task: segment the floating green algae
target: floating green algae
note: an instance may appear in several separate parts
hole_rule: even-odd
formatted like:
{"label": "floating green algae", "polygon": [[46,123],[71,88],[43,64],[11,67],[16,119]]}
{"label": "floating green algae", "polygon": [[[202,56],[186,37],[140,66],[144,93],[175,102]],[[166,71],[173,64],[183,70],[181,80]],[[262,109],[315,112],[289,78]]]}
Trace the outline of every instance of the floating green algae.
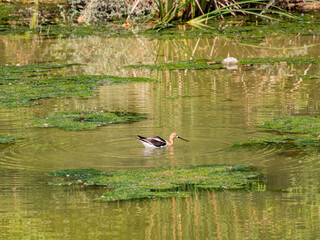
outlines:
{"label": "floating green algae", "polygon": [[[197,70],[212,69],[223,69],[224,67],[221,63],[223,59],[217,59],[213,60],[205,59],[200,59],[198,60],[177,61],[166,63],[149,65],[145,64],[139,65],[132,65],[122,66],[125,68],[139,68],[150,69],[169,70],[178,70],[193,69]],[[213,62],[211,61],[216,61],[216,63],[214,64],[208,64],[208,62]]]}
{"label": "floating green algae", "polygon": [[[200,70],[211,69],[213,70],[226,68],[222,64],[222,58],[217,58],[213,59],[203,59],[195,60],[179,61],[175,61],[167,63],[156,64],[150,65],[142,64],[144,65],[132,65],[122,66],[125,68],[141,68],[148,69],[171,70],[184,70],[189,69]],[[282,62],[293,64],[320,64],[320,59],[309,58],[305,57],[288,58],[282,57],[278,57],[276,58],[239,58],[238,61],[239,61],[238,65],[250,66],[256,64],[267,64],[284,63]]]}
{"label": "floating green algae", "polygon": [[15,136],[7,135],[9,136],[0,137],[0,144],[9,144],[13,143],[17,140],[21,139],[23,138],[19,136]]}
{"label": "floating green algae", "polygon": [[276,132],[279,136],[274,137],[270,138],[263,138],[253,139],[247,142],[239,142],[234,144],[233,147],[252,147],[250,146],[261,147],[270,146],[283,147],[286,149],[314,150],[319,151],[320,149],[320,117],[302,116],[292,116],[290,117],[285,117],[273,119],[262,124],[259,127],[272,131]]}
{"label": "floating green algae", "polygon": [[320,135],[320,118],[318,117],[306,116],[293,116],[289,117],[285,117],[273,119],[260,125],[263,128],[281,132],[284,133],[303,134],[307,134],[316,137]]}
{"label": "floating green algae", "polygon": [[110,83],[141,82],[153,81],[153,79],[138,77],[123,77],[104,75],[85,75],[69,76],[53,77],[52,70],[72,66],[77,64],[67,64],[65,65],[38,65],[16,66],[0,66],[0,106],[9,107],[32,106],[36,103],[32,100],[43,98],[62,97],[88,97],[93,96],[94,92],[93,91],[96,87]]}
{"label": "floating green algae", "polygon": [[94,111],[71,111],[67,112],[56,112],[50,113],[47,117],[43,118],[37,118],[25,124],[29,127],[56,127],[60,129],[67,130],[86,130],[95,129],[98,127],[116,123],[129,123],[135,121],[142,120],[146,118],[144,115],[135,113],[125,112],[116,112]]}
{"label": "floating green algae", "polygon": [[182,197],[187,196],[198,190],[216,190],[227,189],[231,190],[240,189],[249,189],[253,185],[259,183],[259,176],[261,176],[252,166],[244,165],[206,165],[202,166],[197,166],[182,168],[154,169],[140,169],[109,171],[104,172],[92,169],[59,170],[47,173],[47,175],[52,176],[56,178],[52,184],[57,185],[74,185],[78,184],[89,185],[102,185],[110,187],[110,191],[103,193],[99,200],[104,200],[108,201],[160,197],[167,197],[178,196]]}

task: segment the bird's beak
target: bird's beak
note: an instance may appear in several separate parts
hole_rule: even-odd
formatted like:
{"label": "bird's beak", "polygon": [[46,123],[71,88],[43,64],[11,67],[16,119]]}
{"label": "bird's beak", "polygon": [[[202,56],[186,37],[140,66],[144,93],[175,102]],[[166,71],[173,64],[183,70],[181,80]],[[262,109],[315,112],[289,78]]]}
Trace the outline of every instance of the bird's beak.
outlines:
{"label": "bird's beak", "polygon": [[178,138],[185,141],[190,142],[190,141],[180,137],[179,135]]}

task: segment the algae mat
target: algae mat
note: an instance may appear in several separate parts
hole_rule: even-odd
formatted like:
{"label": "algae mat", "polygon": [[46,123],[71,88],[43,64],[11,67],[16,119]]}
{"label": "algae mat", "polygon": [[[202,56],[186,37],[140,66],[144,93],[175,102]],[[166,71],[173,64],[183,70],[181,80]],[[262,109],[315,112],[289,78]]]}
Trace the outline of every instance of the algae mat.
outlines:
{"label": "algae mat", "polygon": [[217,190],[228,189],[232,190],[241,189],[251,189],[261,183],[260,178],[261,175],[251,166],[245,165],[206,165],[202,166],[195,166],[184,168],[152,169],[137,169],[129,170],[107,171],[106,172],[92,169],[83,169],[57,170],[52,172],[48,172],[47,175],[55,177],[54,181],[49,184],[56,185],[76,185],[80,184],[89,186],[100,185],[109,187],[110,191],[103,193],[101,197],[96,199],[110,201],[147,198],[180,196],[181,197],[189,196],[192,193],[202,190]]}
{"label": "algae mat", "polygon": [[0,135],[0,147],[2,143],[4,145],[13,143],[17,140],[23,139],[24,138],[19,136],[15,136],[7,135],[9,136],[5,136],[1,137]]}
{"label": "algae mat", "polygon": [[35,65],[13,66],[0,66],[0,106],[7,107],[21,107],[32,106],[36,104],[33,100],[44,98],[86,97],[90,97],[94,95],[94,88],[107,84],[113,84],[133,82],[143,82],[154,81],[154,79],[139,77],[122,77],[106,75],[88,75],[62,76],[64,71],[57,71],[60,69],[80,64],[65,64],[63,65]]}
{"label": "algae mat", "polygon": [[56,127],[60,129],[67,130],[86,130],[95,129],[101,126],[118,123],[128,123],[141,120],[146,119],[145,115],[136,113],[126,112],[117,112],[95,111],[67,111],[65,112],[56,112],[50,113],[47,117],[41,118],[37,118],[26,123],[26,127]]}
{"label": "algae mat", "polygon": [[[214,58],[212,59],[200,59],[196,60],[176,61],[165,63],[155,64],[149,65],[145,64],[141,65],[127,65],[122,68],[130,68],[134,69],[139,68],[145,69],[160,70],[185,70],[189,69],[198,70],[204,70],[208,69],[215,70],[226,68],[222,63],[223,59],[221,58]],[[283,57],[279,57],[275,58],[239,58],[238,66],[245,66],[245,67],[254,65],[263,64],[275,64],[279,63],[298,64],[320,64],[320,59],[316,59],[304,57],[287,58]]]}
{"label": "algae mat", "polygon": [[254,146],[258,147],[262,147],[270,145],[278,147],[283,147],[287,149],[297,149],[307,151],[320,151],[320,118],[311,116],[291,116],[289,117],[275,118],[260,125],[259,127],[267,130],[272,131],[278,134],[278,136],[270,138],[263,138],[253,139],[247,142],[239,142],[234,144],[233,147],[250,147]]}

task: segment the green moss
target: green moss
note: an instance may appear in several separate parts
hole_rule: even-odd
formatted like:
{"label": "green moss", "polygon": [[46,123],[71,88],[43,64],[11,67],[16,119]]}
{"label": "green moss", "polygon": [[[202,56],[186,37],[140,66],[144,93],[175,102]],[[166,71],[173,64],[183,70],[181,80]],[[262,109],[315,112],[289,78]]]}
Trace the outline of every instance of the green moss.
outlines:
{"label": "green moss", "polygon": [[316,117],[306,116],[299,116],[297,117],[286,117],[274,119],[270,121],[263,123],[259,127],[273,131],[274,131],[281,135],[276,137],[270,138],[260,138],[251,140],[247,142],[239,142],[234,144],[233,147],[263,147],[270,146],[281,147],[287,149],[298,149],[316,151],[320,151],[320,118]]}
{"label": "green moss", "polygon": [[75,76],[53,77],[51,70],[73,66],[77,64],[69,64],[65,65],[46,65],[12,66],[0,66],[0,106],[8,107],[31,106],[36,103],[31,101],[41,98],[64,97],[88,97],[93,96],[93,91],[95,87],[110,83],[140,82],[153,81],[153,79],[146,78],[122,77],[103,75],[81,75]]}
{"label": "green moss", "polygon": [[1,137],[0,138],[0,144],[9,144],[13,143],[17,140],[22,139],[22,137],[18,136],[13,136],[7,135],[9,136]]}
{"label": "green moss", "polygon": [[68,112],[56,112],[50,113],[47,117],[35,119],[25,124],[29,127],[57,127],[64,130],[84,130],[95,129],[100,126],[117,123],[127,123],[140,120],[145,119],[145,116],[141,114],[124,112],[85,111],[72,111]]}
{"label": "green moss", "polygon": [[[219,69],[226,68],[222,64],[223,59],[219,58],[213,59],[203,59],[195,60],[179,61],[167,63],[158,64],[150,65],[132,65],[122,66],[125,68],[138,68],[168,70],[178,70],[193,69],[197,70],[212,69]],[[277,58],[239,58],[239,66],[243,65],[262,64],[271,64],[280,63],[284,62],[292,64],[320,64],[320,59],[316,59],[304,57],[289,58],[279,57]]]}
{"label": "green moss", "polygon": [[196,166],[184,168],[154,169],[142,169],[124,170],[103,172],[90,169],[68,170],[59,170],[47,173],[49,176],[53,176],[57,178],[53,184],[59,185],[64,184],[104,185],[110,187],[111,191],[105,193],[98,199],[108,201],[158,197],[187,196],[192,192],[205,189],[213,190],[226,189],[248,189],[259,182],[259,178],[260,174],[256,172],[252,166],[242,165],[227,166],[225,165],[207,165],[203,166]]}

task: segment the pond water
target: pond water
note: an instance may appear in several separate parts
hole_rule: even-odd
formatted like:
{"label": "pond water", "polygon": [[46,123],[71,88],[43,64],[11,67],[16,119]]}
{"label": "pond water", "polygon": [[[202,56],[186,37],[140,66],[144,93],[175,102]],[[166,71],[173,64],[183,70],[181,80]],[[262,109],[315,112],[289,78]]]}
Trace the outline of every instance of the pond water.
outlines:
{"label": "pond water", "polygon": [[[273,134],[260,131],[256,126],[275,117],[294,115],[319,115],[320,79],[304,79],[297,77],[304,74],[319,75],[319,66],[311,64],[266,64],[230,70],[210,70],[158,71],[127,69],[120,67],[129,64],[151,64],[179,60],[221,58],[231,56],[239,58],[262,57],[318,57],[320,37],[308,36],[291,36],[270,38],[259,44],[241,44],[217,37],[211,38],[164,40],[151,40],[147,38],[105,38],[93,36],[73,39],[49,39],[34,35],[12,36],[0,36],[0,65],[48,63],[78,63],[85,64],[64,69],[64,74],[105,74],[121,76],[141,76],[155,78],[156,82],[109,85],[97,88],[95,98],[39,99],[35,107],[23,108],[0,108],[0,130],[2,135],[19,135],[26,139],[0,149],[0,239],[217,239],[320,239],[320,157],[316,155],[281,154],[277,149],[231,150],[230,146],[234,143],[260,137],[274,136]],[[93,200],[104,192],[103,188],[49,186],[44,172],[58,169],[81,168],[93,168],[101,170],[139,168],[174,167],[207,164],[235,164],[239,163],[252,164],[266,175],[266,189],[252,192],[240,191],[204,192],[185,198],[178,198],[113,202],[101,202]],[[110,125],[91,131],[65,131],[52,128],[26,128],[25,123],[34,117],[43,116],[54,111],[79,110],[121,110],[148,114],[148,120],[127,124]],[[157,135],[167,138],[171,132],[176,132],[191,142],[176,140],[173,148],[146,150],[136,139],[136,135],[149,136]]]}

